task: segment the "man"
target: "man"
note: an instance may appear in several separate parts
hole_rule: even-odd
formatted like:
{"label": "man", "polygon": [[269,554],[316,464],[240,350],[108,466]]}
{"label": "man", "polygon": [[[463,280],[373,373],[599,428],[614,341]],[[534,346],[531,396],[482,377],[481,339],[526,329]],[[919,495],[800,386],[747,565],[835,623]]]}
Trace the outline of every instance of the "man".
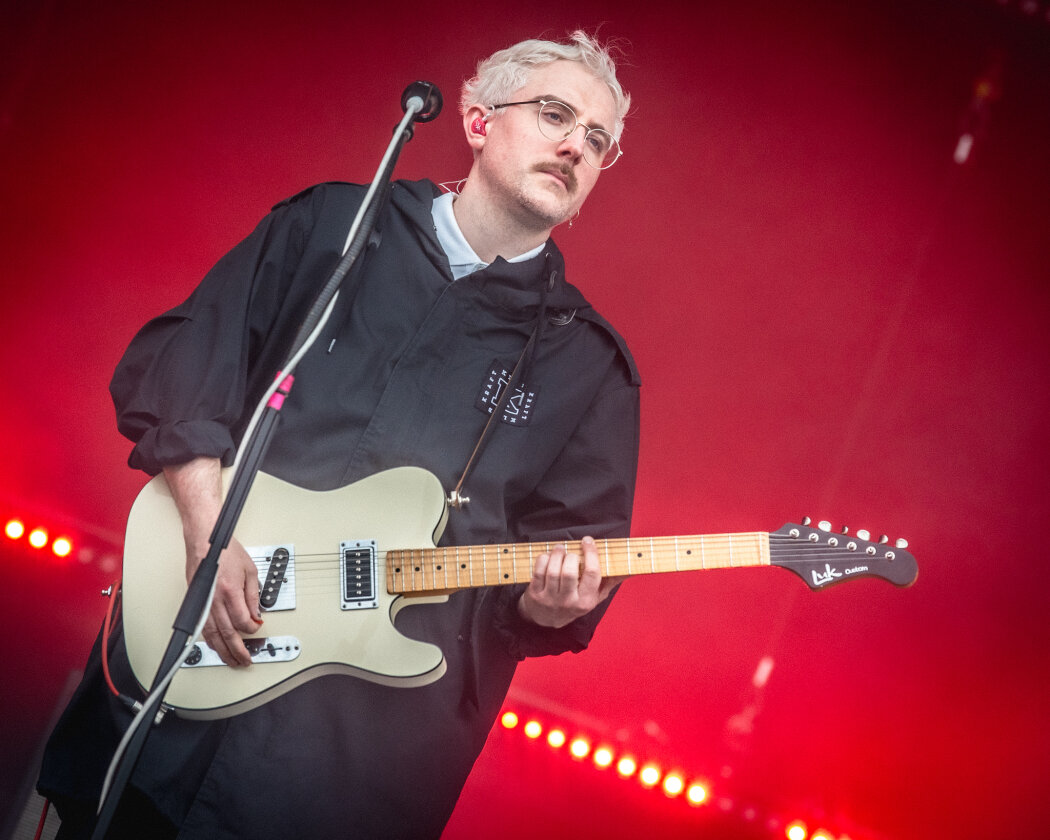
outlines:
{"label": "man", "polygon": [[[573,218],[607,166],[619,156],[618,139],[628,104],[608,54],[582,32],[570,44],[526,40],[480,63],[476,77],[463,85],[463,127],[474,158],[459,195],[440,193],[430,182],[396,183],[380,223],[380,244],[343,295],[321,338],[296,369],[296,382],[263,467],[270,474],[318,491],[339,487],[391,466],[419,465],[433,472],[447,490],[455,486],[495,403],[500,385],[520,355],[524,371],[480,458],[473,461],[467,488],[471,501],[451,514],[442,544],[560,540],[625,535],[628,531],[638,444],[638,375],[622,340],[565,279],[562,258],[550,238],[552,228]],[[249,838],[438,837],[505,697],[518,659],[585,648],[608,601],[612,581],[601,579],[594,543],[584,539],[581,558],[558,547],[537,557],[529,586],[477,589],[454,593],[445,604],[414,606],[399,612],[396,627],[409,637],[435,642],[446,656],[447,674],[426,687],[392,688],[345,676],[322,676],[269,703],[226,720],[204,723],[169,717],[150,736],[111,836]],[[340,184],[320,185],[281,204],[215,268],[182,306],[151,322],[133,340],[111,384],[119,426],[136,443],[130,464],[154,473],[164,471],[183,523],[189,576],[205,552],[221,499],[219,467],[230,462],[247,417],[283,359],[292,335],[340,251],[363,188]],[[104,691],[97,646],[80,689],[52,737],[38,787],[58,803],[65,837],[88,836],[102,772],[129,714]],[[263,632],[256,567],[235,540],[220,558],[216,597],[203,636],[228,665],[253,668],[242,638]],[[120,640],[112,647],[113,680],[126,693],[134,684]]]}

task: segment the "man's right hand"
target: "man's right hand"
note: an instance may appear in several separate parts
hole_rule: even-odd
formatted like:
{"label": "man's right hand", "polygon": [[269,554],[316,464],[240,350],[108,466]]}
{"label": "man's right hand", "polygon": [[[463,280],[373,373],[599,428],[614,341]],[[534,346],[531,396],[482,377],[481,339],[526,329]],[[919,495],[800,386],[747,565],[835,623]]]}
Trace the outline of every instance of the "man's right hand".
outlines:
{"label": "man's right hand", "polygon": [[[252,662],[242,637],[255,635],[263,623],[259,603],[259,586],[256,566],[240,543],[234,538],[220,556],[212,607],[203,631],[204,639],[227,665],[249,666]],[[222,504],[221,467],[218,459],[199,458],[185,464],[164,468],[164,474],[181,517],[186,551],[186,577],[189,582],[209,547],[209,538]]]}
{"label": "man's right hand", "polygon": [[[210,613],[203,630],[203,638],[227,665],[251,665],[249,654],[242,637],[255,635],[263,624],[259,604],[259,587],[257,568],[245,549],[236,539],[232,539],[228,547],[220,556],[214,596]],[[187,582],[191,579],[204,554],[187,546],[187,561],[186,568]]]}

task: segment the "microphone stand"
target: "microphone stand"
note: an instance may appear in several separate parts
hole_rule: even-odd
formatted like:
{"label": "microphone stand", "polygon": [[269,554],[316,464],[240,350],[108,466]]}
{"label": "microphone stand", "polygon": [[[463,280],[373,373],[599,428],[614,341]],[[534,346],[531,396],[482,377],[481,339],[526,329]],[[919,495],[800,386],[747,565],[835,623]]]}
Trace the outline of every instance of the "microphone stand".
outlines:
{"label": "microphone stand", "polygon": [[198,635],[211,606],[219,557],[228,544],[278,423],[280,410],[294,382],[292,371],[320,332],[332,310],[341,284],[369,242],[383,204],[395,164],[403,147],[413,136],[412,122],[428,122],[439,115],[443,99],[436,85],[425,82],[415,82],[405,89],[401,102],[405,115],[397,126],[374,179],[351,226],[341,258],[311,307],[295,338],[289,358],[260,403],[260,407],[246,431],[230,485],[211,537],[209,550],[198,566],[173,624],[173,632],[141,710],[129,726],[128,733],[115,755],[116,771],[111,784],[103,790],[92,840],[104,840],[151,730],[147,720],[162,704],[168,686]]}

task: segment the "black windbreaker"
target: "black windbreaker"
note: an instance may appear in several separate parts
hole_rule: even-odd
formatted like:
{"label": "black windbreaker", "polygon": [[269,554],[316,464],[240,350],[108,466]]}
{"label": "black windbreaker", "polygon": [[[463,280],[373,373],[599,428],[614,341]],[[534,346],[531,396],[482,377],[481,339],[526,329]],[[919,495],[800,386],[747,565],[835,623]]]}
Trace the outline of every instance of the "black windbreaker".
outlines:
{"label": "black windbreaker", "polygon": [[[471,503],[451,514],[443,545],[628,535],[638,446],[638,376],[624,342],[565,279],[563,259],[551,241],[536,258],[517,264],[498,258],[488,268],[454,281],[435,234],[430,208],[437,189],[429,182],[397,182],[380,224],[380,243],[343,293],[319,341],[302,361],[263,469],[310,489],[332,489],[393,466],[416,465],[432,471],[447,490],[455,486],[486,421],[500,376],[511,369],[538,324],[539,341],[520,394],[511,399],[463,489]],[[496,716],[520,658],[585,648],[606,605],[559,631],[522,622],[515,608],[521,586],[458,592],[445,604],[410,607],[399,613],[396,624],[404,634],[434,642],[445,652],[449,671],[435,683],[419,688],[388,688],[346,676],[321,677],[251,712],[209,724],[168,717],[152,735],[133,782],[191,838],[438,837]],[[148,323],[132,341],[110,385],[121,431],[136,443],[128,462],[151,473],[202,455],[229,461],[256,399],[271,382],[314,296],[337,260],[364,187],[326,183],[276,206],[251,235],[218,263],[185,303]],[[101,770],[128,718],[124,709],[105,695],[95,649],[83,683],[51,739],[39,787],[56,797],[87,801],[98,795]],[[112,668],[126,692],[133,684],[118,639]]]}

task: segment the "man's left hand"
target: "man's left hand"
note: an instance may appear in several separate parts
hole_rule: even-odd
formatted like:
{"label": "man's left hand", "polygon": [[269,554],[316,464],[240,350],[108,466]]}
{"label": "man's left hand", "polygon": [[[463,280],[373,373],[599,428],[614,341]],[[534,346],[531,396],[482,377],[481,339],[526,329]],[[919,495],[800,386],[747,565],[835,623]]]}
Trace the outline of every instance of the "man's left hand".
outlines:
{"label": "man's left hand", "polygon": [[581,541],[582,555],[569,553],[564,545],[559,544],[548,554],[541,554],[536,558],[531,583],[518,601],[518,610],[522,617],[540,626],[559,628],[588,613],[607,598],[620,578],[602,578],[596,545],[592,538],[586,537]]}

